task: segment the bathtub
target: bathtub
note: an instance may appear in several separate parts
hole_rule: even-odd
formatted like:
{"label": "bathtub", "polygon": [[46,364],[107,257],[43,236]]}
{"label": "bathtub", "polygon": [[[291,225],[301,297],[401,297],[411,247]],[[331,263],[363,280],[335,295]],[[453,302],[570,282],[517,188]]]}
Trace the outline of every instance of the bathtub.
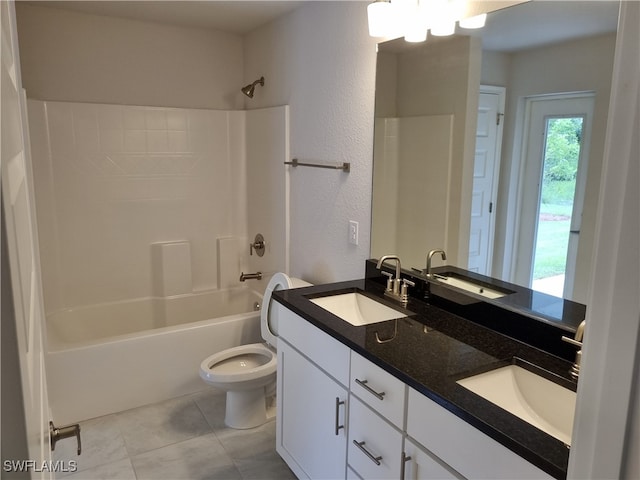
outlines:
{"label": "bathtub", "polygon": [[161,298],[146,298],[75,308],[56,312],[48,316],[46,321],[47,347],[46,362],[48,391],[52,417],[57,424],[73,423],[202,390],[207,387],[198,376],[199,363],[209,355],[234,346],[261,341],[258,309],[262,298],[260,294],[246,287]]}

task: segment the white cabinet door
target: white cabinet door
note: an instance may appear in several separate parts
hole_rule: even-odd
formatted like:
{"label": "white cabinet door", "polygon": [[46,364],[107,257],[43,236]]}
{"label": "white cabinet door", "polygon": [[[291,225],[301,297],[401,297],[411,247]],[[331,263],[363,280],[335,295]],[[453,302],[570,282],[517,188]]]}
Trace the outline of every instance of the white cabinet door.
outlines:
{"label": "white cabinet door", "polygon": [[406,437],[404,450],[405,454],[405,465],[403,470],[404,476],[399,480],[437,480],[460,479],[465,478],[460,475],[454,474],[452,469],[441,461],[428,453],[411,440]]}
{"label": "white cabinet door", "polygon": [[325,479],[346,478],[346,433],[347,390],[293,348],[281,340],[278,347],[278,375],[277,450],[298,478]]}

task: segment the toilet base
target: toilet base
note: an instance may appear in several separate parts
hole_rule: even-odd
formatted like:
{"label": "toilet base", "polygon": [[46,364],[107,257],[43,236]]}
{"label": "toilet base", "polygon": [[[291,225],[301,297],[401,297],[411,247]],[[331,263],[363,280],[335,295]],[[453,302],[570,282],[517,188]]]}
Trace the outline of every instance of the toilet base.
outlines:
{"label": "toilet base", "polygon": [[255,389],[235,391],[228,391],[226,397],[225,425],[231,428],[238,429],[248,429],[257,427],[265,423],[275,415],[275,409],[271,408],[267,409],[267,401],[272,400],[268,397],[265,397],[265,387]]}

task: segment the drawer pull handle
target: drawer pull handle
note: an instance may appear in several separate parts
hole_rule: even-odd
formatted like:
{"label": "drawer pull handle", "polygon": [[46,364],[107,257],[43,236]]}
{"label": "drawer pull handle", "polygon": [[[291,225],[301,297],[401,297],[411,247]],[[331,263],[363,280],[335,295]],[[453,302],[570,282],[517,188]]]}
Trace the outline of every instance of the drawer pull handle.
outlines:
{"label": "drawer pull handle", "polygon": [[372,454],[364,447],[365,443],[364,441],[360,442],[356,441],[358,440],[353,440],[353,444],[357,446],[363,453],[377,465],[381,465],[382,456],[377,456],[377,457]]}
{"label": "drawer pull handle", "polygon": [[400,480],[405,480],[405,476],[406,462],[410,461],[412,458],[411,456],[407,456],[405,452],[403,451],[401,455],[401,465],[400,476]]}
{"label": "drawer pull handle", "polygon": [[355,382],[361,386],[370,393],[380,400],[384,399],[385,392],[377,392],[367,385],[368,381],[366,380],[361,380],[357,378],[356,377]]}
{"label": "drawer pull handle", "polygon": [[339,430],[344,428],[344,425],[339,425],[339,412],[340,406],[345,404],[345,401],[340,401],[339,397],[336,397],[335,416],[335,435],[338,436],[339,434]]}

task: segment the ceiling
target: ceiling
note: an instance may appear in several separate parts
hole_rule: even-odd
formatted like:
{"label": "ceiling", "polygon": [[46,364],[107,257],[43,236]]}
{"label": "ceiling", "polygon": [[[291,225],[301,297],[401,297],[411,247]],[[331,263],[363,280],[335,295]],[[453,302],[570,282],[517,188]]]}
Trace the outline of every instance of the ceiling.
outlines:
{"label": "ceiling", "polygon": [[[494,12],[490,15],[485,28],[477,31],[465,31],[465,34],[482,35],[484,49],[502,51],[513,51],[616,30],[619,4],[617,0],[593,1],[580,1],[536,0]],[[113,1],[109,0],[83,1],[52,0],[44,1],[18,0],[25,3],[98,15],[104,15],[199,28],[209,28],[243,35],[292,11],[305,1],[286,0],[282,1],[263,0],[255,1],[241,0],[223,1],[158,0],[154,1],[142,0]]]}
{"label": "ceiling", "polygon": [[118,1],[105,0],[87,1],[71,1],[55,0],[42,1],[18,0],[22,3],[74,11],[91,14],[111,16],[190,27],[213,29],[243,35],[292,11],[303,2],[290,0],[278,1],[265,0],[259,1],[204,1],[174,0],[140,1],[136,0]]}
{"label": "ceiling", "polygon": [[556,43],[563,41],[607,33],[616,31],[619,11],[619,2],[610,0],[600,1],[589,0],[585,1],[559,1],[534,1],[496,11],[489,15],[486,26],[481,32],[484,49],[509,52]]}

